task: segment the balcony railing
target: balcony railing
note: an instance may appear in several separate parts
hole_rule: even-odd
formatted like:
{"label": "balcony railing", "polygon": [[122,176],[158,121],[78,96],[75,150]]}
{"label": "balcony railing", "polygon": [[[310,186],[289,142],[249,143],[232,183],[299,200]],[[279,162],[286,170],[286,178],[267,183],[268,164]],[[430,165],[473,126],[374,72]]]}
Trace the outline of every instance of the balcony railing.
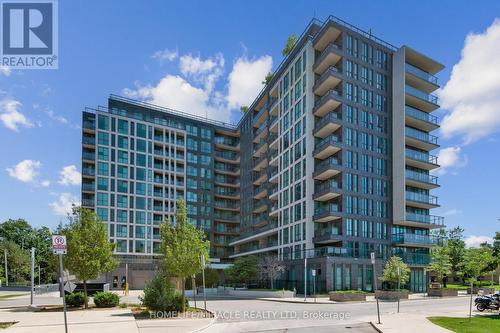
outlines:
{"label": "balcony railing", "polygon": [[334,66],[330,66],[319,78],[314,85],[313,90],[314,92],[318,86],[319,87],[325,80],[327,80],[330,76],[335,75],[339,75],[341,74],[341,70],[338,68]]}
{"label": "balcony railing", "polygon": [[417,139],[417,140],[432,144],[437,145],[437,136],[432,135],[428,133],[412,128],[408,127],[405,127],[405,135],[412,138]]}
{"label": "balcony railing", "polygon": [[399,234],[394,234],[392,235],[392,239],[393,243],[404,244],[411,244],[432,245],[436,245],[437,243],[437,238],[428,235],[424,235],[408,233],[397,233]]}
{"label": "balcony railing", "polygon": [[337,98],[341,98],[341,94],[336,90],[330,89],[332,90],[327,91],[323,96],[315,101],[314,108],[315,109],[321,105],[326,101],[332,97]]}
{"label": "balcony railing", "polygon": [[422,214],[406,212],[406,220],[414,222],[430,224],[442,226],[444,225],[444,217],[431,215]]}
{"label": "balcony railing", "polygon": [[253,117],[253,121],[256,122],[263,114],[267,112],[267,108],[265,107],[264,107]]}
{"label": "balcony railing", "polygon": [[215,139],[215,143],[218,144],[235,147],[237,147],[239,141],[228,138],[219,136],[216,136]]}
{"label": "balcony railing", "polygon": [[411,170],[406,169],[405,172],[406,178],[409,179],[413,180],[430,184],[437,185],[437,181],[438,177],[424,173],[422,173]]}
{"label": "balcony railing", "polygon": [[237,160],[238,156],[235,152],[229,151],[216,151],[215,154],[218,157],[229,160]]}
{"label": "balcony railing", "polygon": [[315,185],[315,195],[319,195],[330,192],[337,192],[339,191],[341,187],[337,181],[333,180],[330,180],[317,185]]}
{"label": "balcony railing", "polygon": [[82,169],[82,174],[84,175],[91,176],[95,176],[95,169],[93,168],[89,168],[87,167]]}
{"label": "balcony railing", "polygon": [[366,259],[370,258],[371,251],[368,249],[365,250],[359,249],[328,246],[324,247],[320,247],[312,249],[307,249],[305,254],[307,258],[322,257],[344,257],[353,258]]}
{"label": "balcony railing", "polygon": [[406,200],[412,201],[419,202],[432,205],[438,205],[438,197],[421,193],[412,192],[410,191],[406,191]]}
{"label": "balcony railing", "polygon": [[92,199],[82,199],[82,206],[89,207],[94,207],[94,200]]}
{"label": "balcony railing", "polygon": [[342,117],[341,117],[340,113],[334,112],[330,112],[328,115],[322,118],[321,119],[321,120],[316,123],[314,128],[314,132],[316,132],[321,129],[326,125],[332,122],[337,122],[341,121]]}
{"label": "balcony railing", "polygon": [[261,200],[255,204],[254,205],[254,210],[256,210],[260,209],[264,207],[268,204],[266,200]]}
{"label": "balcony railing", "polygon": [[418,89],[408,85],[405,85],[405,91],[411,95],[418,98],[431,103],[436,104],[438,103],[438,97],[434,95],[430,94],[428,94]]}
{"label": "balcony railing", "polygon": [[239,204],[234,202],[228,201],[221,201],[218,200],[214,201],[214,206],[220,208],[235,209],[239,209]]}
{"label": "balcony railing", "polygon": [[236,214],[226,213],[219,212],[215,212],[214,215],[214,219],[228,221],[239,222],[240,218],[240,215]]}
{"label": "balcony railing", "polygon": [[398,257],[402,258],[403,262],[409,265],[423,265],[425,266],[431,263],[431,258],[429,254],[413,253],[402,253],[400,254],[394,254],[394,256],[398,256]]}
{"label": "balcony railing", "polygon": [[411,159],[421,161],[423,162],[437,165],[437,157],[433,155],[431,155],[427,153],[422,152],[406,148],[405,152],[405,156]]}
{"label": "balcony railing", "polygon": [[410,73],[418,77],[435,85],[437,85],[437,77],[421,69],[410,64],[406,63],[405,66],[406,72]]}
{"label": "balcony railing", "polygon": [[85,191],[95,191],[95,184],[91,183],[93,184],[86,183],[82,183],[82,190]]}
{"label": "balcony railing", "polygon": [[332,52],[338,53],[341,52],[341,46],[338,45],[333,43],[329,43],[329,45],[324,49],[316,60],[314,65],[314,69]]}
{"label": "balcony railing", "polygon": [[256,137],[262,133],[263,131],[267,129],[268,121],[266,121],[268,120],[264,121],[256,131],[255,130],[254,137]]}
{"label": "balcony railing", "polygon": [[339,205],[335,204],[326,204],[314,208],[314,216],[316,217],[320,217],[324,215],[337,214],[341,212]]}
{"label": "balcony railing", "polygon": [[236,166],[224,164],[225,163],[215,163],[215,169],[217,170],[229,172],[234,173],[239,171],[239,170]]}
{"label": "balcony railing", "polygon": [[238,179],[236,178],[231,178],[226,176],[220,175],[216,175],[215,178],[215,182],[220,183],[234,185],[238,185],[239,183]]}
{"label": "balcony railing", "polygon": [[215,193],[219,195],[230,196],[237,196],[239,195],[239,191],[232,189],[222,188],[218,187],[215,189]]}
{"label": "balcony railing", "polygon": [[405,114],[413,118],[427,122],[433,124],[438,125],[438,118],[435,116],[431,114],[417,109],[407,105],[405,107]]}
{"label": "balcony railing", "polygon": [[331,157],[321,162],[316,164],[315,171],[316,172],[321,172],[328,169],[332,167],[336,168],[340,167],[340,162],[337,158]]}
{"label": "balcony railing", "polygon": [[341,141],[339,137],[335,135],[331,135],[327,137],[318,142],[315,146],[314,153],[315,154],[320,151],[324,149],[326,146],[331,145],[339,145]]}
{"label": "balcony railing", "polygon": [[95,138],[93,137],[83,136],[82,143],[86,145],[95,145]]}
{"label": "balcony railing", "polygon": [[85,160],[89,160],[94,161],[95,159],[95,153],[87,152],[83,152],[82,154],[82,158]]}

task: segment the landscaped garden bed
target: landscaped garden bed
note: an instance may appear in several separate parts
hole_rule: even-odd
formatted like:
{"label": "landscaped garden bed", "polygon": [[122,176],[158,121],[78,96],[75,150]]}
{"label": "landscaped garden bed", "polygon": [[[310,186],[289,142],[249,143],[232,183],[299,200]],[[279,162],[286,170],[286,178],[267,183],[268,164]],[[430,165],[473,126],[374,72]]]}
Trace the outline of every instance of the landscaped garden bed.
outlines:
{"label": "landscaped garden bed", "polygon": [[345,291],[333,291],[329,293],[329,297],[330,301],[344,302],[349,301],[366,301],[366,299],[367,293],[363,292],[364,291],[351,290],[347,290]]}
{"label": "landscaped garden bed", "polygon": [[446,288],[429,288],[427,292],[427,295],[433,297],[451,297],[458,296],[458,289]]}
{"label": "landscaped garden bed", "polygon": [[376,299],[385,300],[393,300],[404,299],[408,299],[409,295],[409,291],[407,290],[376,290],[375,293],[375,297]]}

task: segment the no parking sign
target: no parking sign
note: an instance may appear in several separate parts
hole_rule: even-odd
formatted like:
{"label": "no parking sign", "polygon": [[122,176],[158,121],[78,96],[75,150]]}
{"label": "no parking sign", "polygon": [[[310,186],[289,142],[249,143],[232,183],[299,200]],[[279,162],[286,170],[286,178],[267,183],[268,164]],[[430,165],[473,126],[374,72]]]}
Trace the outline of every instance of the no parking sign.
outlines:
{"label": "no parking sign", "polygon": [[52,238],[52,245],[53,253],[56,254],[67,254],[67,249],[66,236],[60,235],[53,235]]}

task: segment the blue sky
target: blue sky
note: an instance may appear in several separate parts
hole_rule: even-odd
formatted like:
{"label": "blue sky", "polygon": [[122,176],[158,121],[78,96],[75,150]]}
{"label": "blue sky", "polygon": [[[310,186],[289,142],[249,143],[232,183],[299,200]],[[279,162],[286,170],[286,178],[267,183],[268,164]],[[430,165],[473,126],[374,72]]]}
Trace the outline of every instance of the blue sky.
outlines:
{"label": "blue sky", "polygon": [[[440,136],[442,162],[445,167],[439,171],[441,188],[435,191],[442,206],[433,214],[444,215],[448,226],[463,226],[467,236],[490,236],[499,229],[500,207],[500,167],[500,63],[498,59],[500,40],[500,24],[494,22],[500,15],[500,1],[481,1],[481,5],[470,6],[467,1],[420,1],[417,6],[404,1],[259,1],[245,2],[223,1],[198,2],[134,1],[60,1],[59,6],[59,70],[11,70],[0,67],[0,189],[0,219],[23,217],[34,225],[54,227],[64,218],[63,214],[72,200],[79,200],[81,113],[85,106],[105,105],[109,93],[125,95],[224,120],[237,121],[239,105],[249,104],[260,88],[260,82],[269,68],[275,68],[282,61],[281,50],[288,35],[301,33],[311,18],[325,19],[331,13],[397,46],[406,44],[443,63],[447,68],[438,75],[442,88],[449,81],[453,66],[458,64],[455,76],[441,94],[446,106],[438,113],[441,118],[447,117],[445,128]],[[470,32],[479,36],[464,40]]]}

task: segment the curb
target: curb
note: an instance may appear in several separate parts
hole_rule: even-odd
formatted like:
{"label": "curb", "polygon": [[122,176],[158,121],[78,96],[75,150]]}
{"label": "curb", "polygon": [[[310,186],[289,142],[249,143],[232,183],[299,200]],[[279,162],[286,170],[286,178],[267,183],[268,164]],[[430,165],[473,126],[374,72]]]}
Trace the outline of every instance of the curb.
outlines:
{"label": "curb", "polygon": [[379,328],[371,321],[369,322],[373,329],[374,329],[379,333],[383,333],[383,331]]}
{"label": "curb", "polygon": [[317,302],[305,301],[307,302],[301,301],[282,300],[276,299],[272,299],[260,298],[255,299],[257,300],[275,302],[287,303],[304,304],[315,304],[322,305],[335,304],[337,303],[332,301],[329,303],[327,303],[323,301]]}

